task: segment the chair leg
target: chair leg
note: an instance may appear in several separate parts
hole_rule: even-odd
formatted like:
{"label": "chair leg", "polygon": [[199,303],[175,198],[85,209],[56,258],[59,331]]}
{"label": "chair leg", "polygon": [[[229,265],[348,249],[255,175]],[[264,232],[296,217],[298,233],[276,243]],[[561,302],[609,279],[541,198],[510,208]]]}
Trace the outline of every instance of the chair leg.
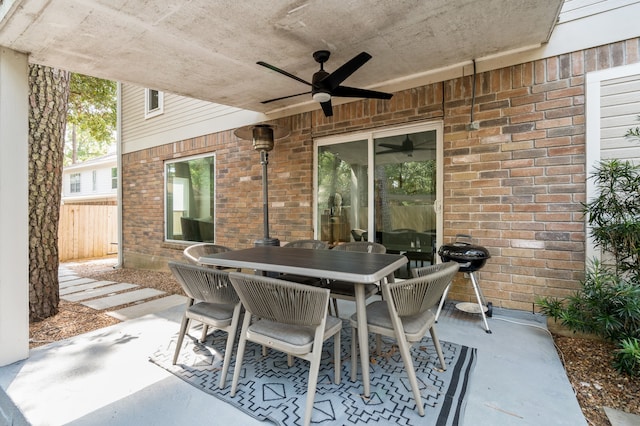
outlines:
{"label": "chair leg", "polygon": [[204,343],[204,340],[205,342],[208,331],[208,325],[203,323],[203,327],[202,334],[200,340],[201,343]]}
{"label": "chair leg", "polygon": [[222,389],[225,387],[226,381],[226,377],[228,372],[229,366],[231,359],[236,332],[239,320],[241,306],[239,303],[235,308],[234,312],[231,327],[227,330],[228,334],[223,363],[223,367],[220,378],[219,388]]}
{"label": "chair leg", "polygon": [[287,363],[288,367],[292,367],[293,365],[293,356],[291,354],[287,354]]}
{"label": "chair leg", "polygon": [[173,365],[177,364],[177,361],[182,344],[189,325],[190,320],[185,313],[182,320],[178,339],[177,341],[173,359]]}
{"label": "chair leg", "polygon": [[376,346],[376,355],[380,356],[381,354],[381,348],[382,344],[381,340],[381,336],[380,334],[376,334],[375,336]]}
{"label": "chair leg", "polygon": [[[314,347],[313,356],[310,363],[310,368],[309,372],[307,396],[304,421],[304,426],[309,426],[311,421],[316,390],[322,351],[321,350],[321,345],[314,341]],[[319,350],[315,350],[315,345],[320,346]]]}
{"label": "chair leg", "polygon": [[398,339],[398,344],[401,355],[413,393],[414,399],[420,416],[424,416],[425,414],[423,405],[421,399],[420,391],[418,385],[416,376],[408,344],[405,339]]}
{"label": "chair leg", "polygon": [[352,328],[351,353],[351,381],[354,382],[356,381],[357,371],[358,351],[357,350],[358,332],[357,328],[353,327]]}
{"label": "chair leg", "polygon": [[435,317],[435,322],[437,322],[440,314],[445,302],[448,292],[450,288],[451,284],[449,284],[445,289],[440,301]]}
{"label": "chair leg", "polygon": [[430,329],[430,333],[438,356],[440,361],[442,370],[446,370],[446,363],[445,363],[441,345],[437,336],[435,329],[436,328],[432,326]]}
{"label": "chair leg", "polygon": [[333,308],[335,313],[335,317],[339,318],[339,316],[337,300],[336,298],[332,298]]}
{"label": "chair leg", "polygon": [[338,331],[334,336],[334,384],[340,384],[341,380],[341,331]]}
{"label": "chair leg", "polygon": [[242,330],[240,335],[236,358],[236,361],[230,394],[233,398],[235,395],[240,374],[242,367],[243,358],[246,345],[246,334],[251,322],[251,315],[247,312],[244,317]]}

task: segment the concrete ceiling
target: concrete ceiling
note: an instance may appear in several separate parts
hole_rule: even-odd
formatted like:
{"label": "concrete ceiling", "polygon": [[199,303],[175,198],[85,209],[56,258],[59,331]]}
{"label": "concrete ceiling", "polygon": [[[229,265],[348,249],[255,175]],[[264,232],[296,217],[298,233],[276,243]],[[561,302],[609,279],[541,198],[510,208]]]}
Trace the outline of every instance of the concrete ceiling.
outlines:
{"label": "concrete ceiling", "polygon": [[256,61],[265,61],[308,81],[320,66],[311,58],[314,51],[324,49],[331,51],[331,57],[324,67],[329,73],[364,50],[374,57],[345,81],[344,85],[378,90],[407,88],[426,72],[503,52],[539,45],[547,41],[564,0],[293,0],[250,1],[234,0],[34,0],[0,0],[0,45],[29,54],[31,62],[174,93],[249,110],[265,112],[307,104],[317,108],[308,95],[266,104],[260,101],[307,91],[309,86],[257,65]]}

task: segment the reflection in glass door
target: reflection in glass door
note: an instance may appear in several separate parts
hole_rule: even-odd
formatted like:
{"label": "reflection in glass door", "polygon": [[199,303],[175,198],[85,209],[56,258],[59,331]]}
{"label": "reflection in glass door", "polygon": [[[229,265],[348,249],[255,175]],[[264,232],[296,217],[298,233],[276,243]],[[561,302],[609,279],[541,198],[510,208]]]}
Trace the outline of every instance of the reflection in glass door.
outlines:
{"label": "reflection in glass door", "polygon": [[435,263],[435,253],[437,229],[436,210],[437,176],[436,129],[422,132],[384,137],[374,139],[375,154],[374,163],[374,198],[376,241],[385,245],[388,253],[403,253],[409,258],[411,267]]}
{"label": "reflection in glass door", "polygon": [[317,234],[319,239],[334,244],[360,239],[362,235],[368,228],[368,173],[367,169],[368,159],[368,140],[350,142],[318,147],[317,202]]}

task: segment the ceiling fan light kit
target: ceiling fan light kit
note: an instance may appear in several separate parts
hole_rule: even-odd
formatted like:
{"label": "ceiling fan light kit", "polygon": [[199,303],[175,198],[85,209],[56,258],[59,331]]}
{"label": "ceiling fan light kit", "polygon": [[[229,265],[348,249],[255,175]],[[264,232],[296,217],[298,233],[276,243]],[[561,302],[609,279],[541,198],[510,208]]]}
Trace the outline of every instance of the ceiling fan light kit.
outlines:
{"label": "ceiling fan light kit", "polygon": [[312,95],[313,100],[319,103],[331,101],[331,96],[329,93],[323,92],[317,92]]}
{"label": "ceiling fan light kit", "polygon": [[351,87],[341,85],[341,83],[372,58],[368,53],[362,52],[341,66],[331,74],[324,70],[324,63],[330,58],[330,52],[326,50],[320,50],[313,53],[314,60],[320,64],[320,70],[313,74],[311,83],[279,68],[262,61],[256,63],[260,65],[307,85],[311,87],[311,91],[272,99],[262,102],[263,104],[307,94],[312,94],[312,99],[320,104],[326,117],[333,116],[333,111],[331,101],[332,97],[341,97],[364,98],[383,99],[388,100],[393,96],[392,94],[370,90]]}

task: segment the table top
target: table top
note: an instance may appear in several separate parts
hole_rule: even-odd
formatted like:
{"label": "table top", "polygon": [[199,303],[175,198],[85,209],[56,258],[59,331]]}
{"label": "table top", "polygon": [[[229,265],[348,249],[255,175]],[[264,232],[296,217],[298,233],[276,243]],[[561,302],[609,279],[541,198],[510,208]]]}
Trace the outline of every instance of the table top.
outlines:
{"label": "table top", "polygon": [[400,255],[342,251],[307,249],[291,248],[272,246],[258,246],[256,247],[203,256],[198,260],[203,264],[235,268],[242,268],[291,274],[361,283],[375,283],[386,277],[407,263],[407,257]]}

